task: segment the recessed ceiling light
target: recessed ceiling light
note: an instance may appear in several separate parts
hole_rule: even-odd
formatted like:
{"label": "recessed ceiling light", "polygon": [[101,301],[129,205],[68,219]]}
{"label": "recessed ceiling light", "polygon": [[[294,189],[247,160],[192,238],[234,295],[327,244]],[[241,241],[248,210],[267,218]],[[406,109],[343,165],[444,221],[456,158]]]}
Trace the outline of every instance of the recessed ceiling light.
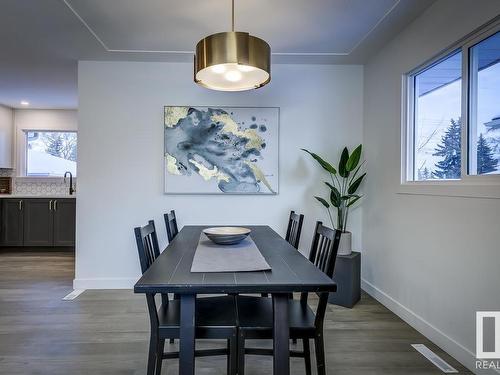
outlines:
{"label": "recessed ceiling light", "polygon": [[27,101],[23,100],[19,103],[23,106],[28,106],[30,103]]}

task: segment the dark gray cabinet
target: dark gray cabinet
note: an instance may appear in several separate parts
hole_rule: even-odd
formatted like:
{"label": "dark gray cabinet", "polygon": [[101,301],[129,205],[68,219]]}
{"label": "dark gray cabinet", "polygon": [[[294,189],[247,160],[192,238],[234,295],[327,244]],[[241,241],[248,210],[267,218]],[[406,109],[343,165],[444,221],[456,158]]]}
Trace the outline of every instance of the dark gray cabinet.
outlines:
{"label": "dark gray cabinet", "polygon": [[74,199],[58,199],[53,202],[53,240],[54,246],[74,246],[75,242],[75,232],[76,210],[76,203]]}
{"label": "dark gray cabinet", "polygon": [[57,199],[45,198],[26,198],[24,199],[3,199],[2,206],[1,245],[6,246],[37,246],[48,247],[59,246],[69,247],[74,246],[75,242],[76,203],[74,199],[69,199],[61,198]]}
{"label": "dark gray cabinet", "polygon": [[1,225],[1,243],[5,246],[23,246],[23,199],[3,199],[1,203],[2,212],[1,216],[2,220]]}
{"label": "dark gray cabinet", "polygon": [[24,246],[44,246],[48,247],[53,245],[53,222],[52,199],[46,199],[39,198],[35,199],[24,199],[24,206],[23,218],[24,222]]}

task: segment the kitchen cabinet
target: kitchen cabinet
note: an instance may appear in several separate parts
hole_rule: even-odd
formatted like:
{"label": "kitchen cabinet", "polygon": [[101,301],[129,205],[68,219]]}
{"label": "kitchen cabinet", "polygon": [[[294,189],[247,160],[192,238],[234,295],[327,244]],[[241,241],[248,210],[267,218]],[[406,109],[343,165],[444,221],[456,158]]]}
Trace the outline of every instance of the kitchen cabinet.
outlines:
{"label": "kitchen cabinet", "polygon": [[53,242],[54,246],[74,246],[75,242],[76,203],[74,199],[56,199],[53,203]]}
{"label": "kitchen cabinet", "polygon": [[52,207],[53,203],[53,199],[46,199],[38,198],[36,199],[25,199],[24,202],[23,218],[24,224],[24,233],[23,237],[24,241],[24,246],[46,246],[48,247],[53,245],[53,211]]}
{"label": "kitchen cabinet", "polygon": [[23,199],[2,199],[2,210],[1,242],[2,246],[53,247],[63,246],[68,247],[74,246],[75,242],[76,203],[74,199],[62,198],[25,198]]}
{"label": "kitchen cabinet", "polygon": [[2,220],[1,227],[1,243],[5,246],[23,246],[23,199],[2,199],[2,212],[1,216]]}
{"label": "kitchen cabinet", "polygon": [[14,167],[13,164],[13,148],[14,132],[13,113],[12,109],[0,105],[0,168],[6,168],[10,169]]}

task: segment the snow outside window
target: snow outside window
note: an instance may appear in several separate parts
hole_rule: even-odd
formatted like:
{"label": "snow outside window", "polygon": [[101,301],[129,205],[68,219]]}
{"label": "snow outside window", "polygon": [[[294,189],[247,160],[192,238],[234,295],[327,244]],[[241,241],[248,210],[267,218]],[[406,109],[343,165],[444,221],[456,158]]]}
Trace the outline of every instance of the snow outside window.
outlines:
{"label": "snow outside window", "polygon": [[63,176],[66,171],[70,171],[76,177],[77,145],[77,132],[49,131],[26,131],[26,175],[34,177],[58,177]]}

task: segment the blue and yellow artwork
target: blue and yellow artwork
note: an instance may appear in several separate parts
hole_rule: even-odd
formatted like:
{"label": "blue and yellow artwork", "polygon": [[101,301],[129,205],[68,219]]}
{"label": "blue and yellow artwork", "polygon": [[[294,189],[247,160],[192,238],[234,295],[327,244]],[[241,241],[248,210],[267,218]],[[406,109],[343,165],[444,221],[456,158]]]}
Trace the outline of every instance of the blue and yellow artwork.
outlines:
{"label": "blue and yellow artwork", "polygon": [[165,106],[164,111],[165,193],[185,194],[278,194],[278,160],[279,108],[269,107],[209,107]]}

